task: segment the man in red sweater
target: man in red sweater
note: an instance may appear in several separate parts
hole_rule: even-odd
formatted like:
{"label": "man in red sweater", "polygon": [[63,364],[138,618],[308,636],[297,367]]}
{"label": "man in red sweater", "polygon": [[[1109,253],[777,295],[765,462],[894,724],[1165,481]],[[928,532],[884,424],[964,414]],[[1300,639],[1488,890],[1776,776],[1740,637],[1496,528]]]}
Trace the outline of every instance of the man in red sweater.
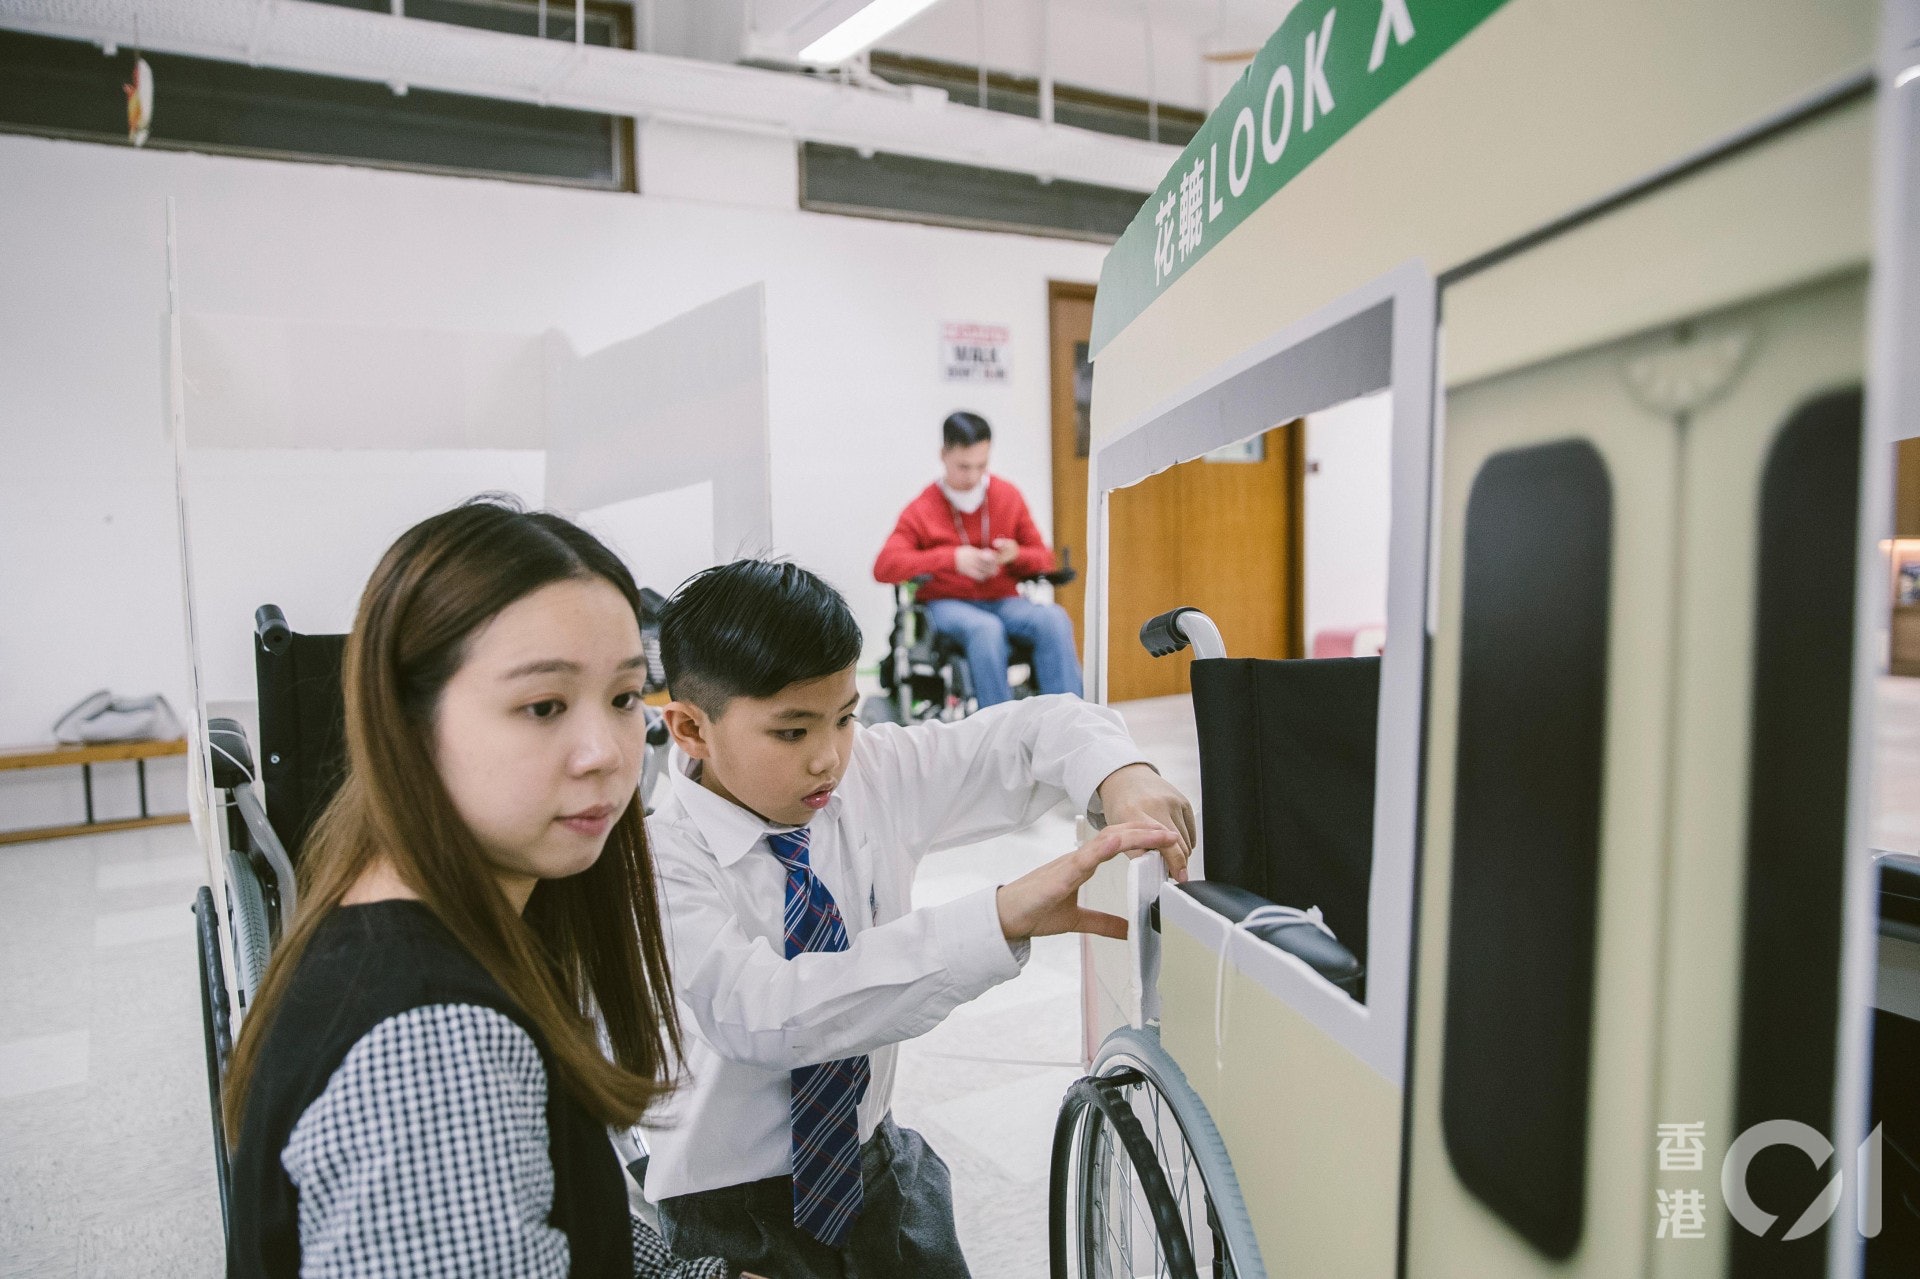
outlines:
{"label": "man in red sweater", "polygon": [[908,504],[875,561],[874,577],[892,585],[926,573],[933,578],[918,591],[935,631],[954,638],[964,647],[980,707],[1009,700],[1009,635],[1031,642],[1035,673],[1041,692],[1083,694],[1071,620],[1058,605],[1034,603],[1019,594],[1015,582],[1051,571],[1056,563],[1020,492],[1010,482],[987,475],[991,446],[990,424],[976,413],[956,411],[943,423],[942,477]]}

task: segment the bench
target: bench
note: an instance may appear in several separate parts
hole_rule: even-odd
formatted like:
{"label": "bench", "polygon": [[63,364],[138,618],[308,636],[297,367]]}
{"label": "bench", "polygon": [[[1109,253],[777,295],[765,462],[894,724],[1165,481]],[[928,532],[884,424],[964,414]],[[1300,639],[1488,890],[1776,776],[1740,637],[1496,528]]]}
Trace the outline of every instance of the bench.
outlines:
{"label": "bench", "polygon": [[[144,761],[150,758],[187,754],[185,738],[167,740],[147,739],[104,743],[0,749],[0,772],[53,767],[78,766],[82,768],[87,818],[83,823],[0,832],[0,845],[184,823],[190,819],[186,813],[150,815],[148,808]],[[139,779],[140,817],[103,821],[95,820],[92,786],[93,764],[135,761]]]}

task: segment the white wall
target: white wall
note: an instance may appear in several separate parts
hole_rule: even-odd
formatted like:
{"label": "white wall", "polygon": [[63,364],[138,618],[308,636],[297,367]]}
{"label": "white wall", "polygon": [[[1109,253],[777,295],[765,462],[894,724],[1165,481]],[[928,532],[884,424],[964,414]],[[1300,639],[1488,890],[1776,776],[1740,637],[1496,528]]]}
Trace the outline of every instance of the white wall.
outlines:
{"label": "white wall", "polygon": [[[1076,243],[619,194],[0,137],[0,557],[0,743],[42,740],[59,710],[98,685],[187,699],[171,454],[163,420],[164,200],[177,198],[183,310],[348,324],[534,333],[557,327],[579,351],[594,351],[753,282],[765,283],[777,549],[824,574],[850,596],[874,652],[884,640],[891,595],[869,578],[872,558],[900,508],[934,475],[940,418],[958,406],[984,412],[996,425],[996,469],[1024,488],[1042,525],[1050,520],[1046,322],[1046,279],[1095,280],[1103,249]],[[1005,323],[1012,329],[1013,381],[980,390],[940,382],[935,355],[941,320]],[[0,787],[0,827],[66,819],[79,812],[78,779],[61,774],[10,775]],[[100,779],[103,814],[122,800],[107,777]]]}
{"label": "white wall", "polygon": [[1390,517],[1391,397],[1383,391],[1307,417],[1304,531],[1304,634],[1309,653],[1317,632],[1383,625],[1386,620]]}

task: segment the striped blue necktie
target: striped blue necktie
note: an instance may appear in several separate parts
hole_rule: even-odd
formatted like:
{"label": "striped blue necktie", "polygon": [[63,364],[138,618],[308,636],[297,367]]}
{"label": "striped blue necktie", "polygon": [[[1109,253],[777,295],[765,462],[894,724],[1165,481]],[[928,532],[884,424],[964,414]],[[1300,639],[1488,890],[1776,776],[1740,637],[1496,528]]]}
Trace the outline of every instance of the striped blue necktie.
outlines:
{"label": "striped blue necktie", "polygon": [[[830,1248],[843,1245],[863,1204],[857,1108],[870,1085],[870,1059],[864,1055],[799,1068],[790,1072],[791,1095],[790,1112],[794,1224]],[[842,916],[829,890],[811,868],[808,858],[809,831],[804,829],[767,835],[771,850],[786,869],[784,929],[786,958],[809,952],[841,952],[849,948]]]}

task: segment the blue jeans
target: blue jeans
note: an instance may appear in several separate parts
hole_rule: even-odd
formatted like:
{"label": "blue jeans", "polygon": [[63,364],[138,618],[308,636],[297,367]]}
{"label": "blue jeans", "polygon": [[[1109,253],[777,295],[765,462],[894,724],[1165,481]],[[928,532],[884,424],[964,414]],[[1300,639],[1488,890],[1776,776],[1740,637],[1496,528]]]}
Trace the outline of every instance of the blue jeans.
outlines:
{"label": "blue jeans", "polygon": [[935,632],[956,639],[965,650],[978,703],[982,708],[1012,699],[1008,681],[1009,635],[1020,638],[1032,644],[1034,673],[1042,693],[1084,694],[1071,620],[1059,605],[1036,603],[1018,595],[1002,599],[973,601],[940,599],[927,602],[928,615]]}

